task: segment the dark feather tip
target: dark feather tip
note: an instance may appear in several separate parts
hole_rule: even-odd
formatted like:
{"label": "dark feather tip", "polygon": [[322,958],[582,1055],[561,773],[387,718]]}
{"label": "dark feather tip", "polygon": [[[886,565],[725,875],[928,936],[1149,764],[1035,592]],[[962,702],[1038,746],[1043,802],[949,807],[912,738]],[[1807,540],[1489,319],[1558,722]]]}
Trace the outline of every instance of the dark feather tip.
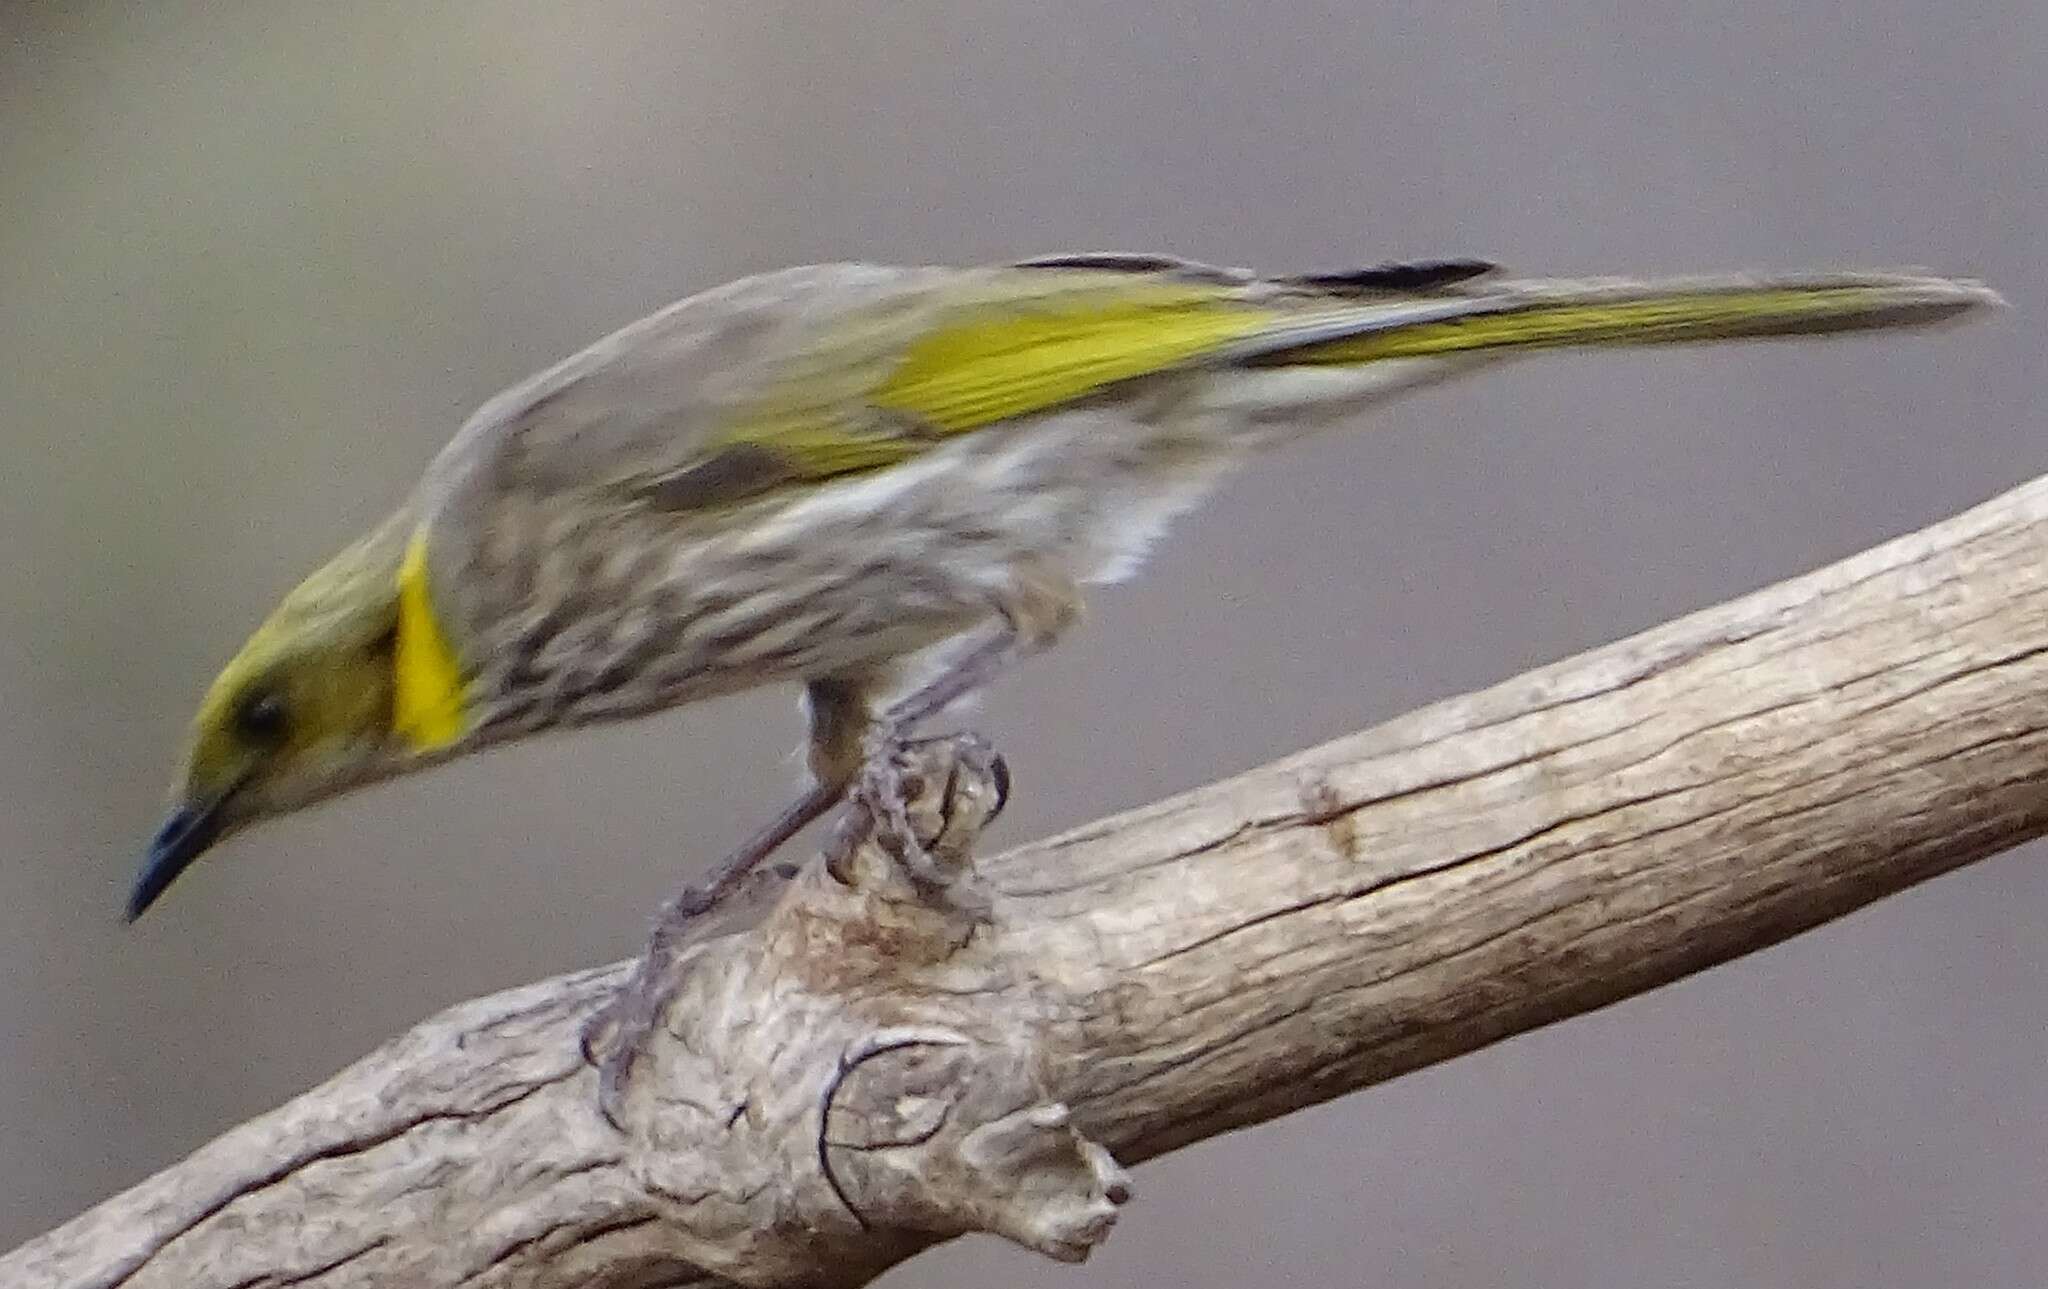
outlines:
{"label": "dark feather tip", "polygon": [[1469,258],[1394,262],[1363,268],[1330,273],[1302,275],[1288,279],[1291,283],[1319,290],[1409,292],[1430,290],[1463,282],[1495,272],[1499,267],[1495,262]]}

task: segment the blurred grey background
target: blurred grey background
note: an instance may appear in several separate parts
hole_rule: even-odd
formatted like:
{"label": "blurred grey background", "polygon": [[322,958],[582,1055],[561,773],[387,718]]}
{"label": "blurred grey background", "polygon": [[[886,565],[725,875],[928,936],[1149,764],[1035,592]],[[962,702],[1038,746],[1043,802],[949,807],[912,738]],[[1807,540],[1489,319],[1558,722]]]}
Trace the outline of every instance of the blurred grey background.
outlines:
{"label": "blurred grey background", "polygon": [[[280,591],[389,506],[470,408],[503,385],[672,298],[752,270],[831,258],[966,262],[1085,247],[1160,249],[1271,268],[1332,268],[1397,256],[1484,253],[1536,273],[1918,263],[1989,278],[2017,307],[1988,323],[1930,336],[1538,361],[1430,394],[1259,468],[1177,532],[1141,582],[1102,594],[1070,645],[1012,676],[984,711],[1020,782],[1000,837],[1016,841],[1189,786],[1851,553],[2048,469],[2038,398],[2048,297],[2048,8],[2037,0],[1395,5],[1204,0],[1173,6],[918,0],[754,4],[14,4],[0,24],[0,1179],[0,1247],[30,1236],[316,1081],[444,1003],[634,951],[657,898],[777,805],[795,779],[793,695],[769,692],[636,726],[522,747],[352,797],[243,838],[187,877],[140,927],[115,917],[201,685]],[[1122,1229],[1085,1272],[1046,1266],[989,1238],[956,1244],[894,1273],[891,1285],[1911,1286],[2048,1284],[2048,875],[2039,849],[1999,858],[1708,976],[1147,1167]]]}

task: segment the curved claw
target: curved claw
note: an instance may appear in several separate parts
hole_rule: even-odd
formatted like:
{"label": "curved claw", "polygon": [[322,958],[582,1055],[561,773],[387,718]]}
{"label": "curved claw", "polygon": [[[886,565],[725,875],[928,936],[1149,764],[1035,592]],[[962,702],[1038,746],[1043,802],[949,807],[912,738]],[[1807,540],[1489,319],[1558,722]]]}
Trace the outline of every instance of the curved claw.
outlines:
{"label": "curved claw", "polygon": [[995,800],[983,823],[984,828],[1000,817],[1007,805],[1012,787],[1011,773],[1006,760],[1000,753],[991,753],[988,769],[996,793]]}
{"label": "curved claw", "polygon": [[600,1113],[615,1130],[624,1133],[624,1102],[632,1071],[639,1052],[639,1041],[634,1041],[613,1051],[599,1067],[599,1082],[598,1105]]}
{"label": "curved claw", "polygon": [[586,1020],[579,1033],[579,1046],[585,1061],[598,1069],[598,1109],[614,1130],[625,1131],[624,1106],[633,1071],[655,1032],[676,985],[670,972],[653,970],[649,959],[643,959],[631,976],[598,1011]]}

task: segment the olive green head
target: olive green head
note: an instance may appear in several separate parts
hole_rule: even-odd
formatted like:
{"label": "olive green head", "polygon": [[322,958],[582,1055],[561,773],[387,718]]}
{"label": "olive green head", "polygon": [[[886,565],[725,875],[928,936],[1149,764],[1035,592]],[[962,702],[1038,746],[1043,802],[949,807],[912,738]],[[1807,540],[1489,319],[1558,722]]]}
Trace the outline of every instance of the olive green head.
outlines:
{"label": "olive green head", "polygon": [[296,587],[248,640],[214,681],[198,709],[169,819],[155,838],[127,906],[130,921],[139,916],[181,872],[216,842],[253,821],[288,811],[390,772],[408,757],[408,745],[394,735],[394,665],[403,531],[391,525],[348,549]]}

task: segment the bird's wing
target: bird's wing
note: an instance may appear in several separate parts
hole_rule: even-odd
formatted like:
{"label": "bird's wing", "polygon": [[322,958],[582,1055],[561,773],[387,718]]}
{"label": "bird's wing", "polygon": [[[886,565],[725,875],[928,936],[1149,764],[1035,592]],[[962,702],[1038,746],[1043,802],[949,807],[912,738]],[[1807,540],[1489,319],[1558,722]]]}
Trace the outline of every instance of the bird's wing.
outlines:
{"label": "bird's wing", "polygon": [[672,305],[501,394],[480,408],[430,472],[429,496],[481,484],[487,493],[586,494],[678,511],[722,508],[786,484],[814,482],[897,464],[959,433],[1086,398],[1120,382],[1188,364],[1269,326],[1276,310],[1252,304],[1256,279],[1170,260],[1107,257],[1073,257],[1071,266],[960,269],[819,265],[745,279]]}
{"label": "bird's wing", "polygon": [[1273,279],[1155,256],[1096,254],[1059,256],[998,268],[957,270],[828,265],[764,275],[686,300],[622,331],[487,405],[464,436],[488,436],[499,483],[538,490],[602,491],[621,501],[684,512],[725,507],[788,485],[813,483],[899,464],[963,433],[1077,404],[1147,378],[1199,367],[1360,366],[1384,360],[1585,344],[1639,344],[1845,330],[1933,321],[1993,298],[1980,287],[1933,278],[1881,274],[1590,282],[1474,283],[1492,267],[1479,261],[1440,261]]}
{"label": "bird's wing", "polygon": [[679,510],[722,507],[788,484],[817,482],[898,464],[963,433],[1080,403],[1144,378],[1247,356],[1292,327],[1352,334],[1343,317],[1451,299],[1437,292],[1492,270],[1480,261],[1445,261],[1276,279],[1167,257],[1112,253],[1053,256],[989,270],[906,270],[899,290],[871,296],[859,266],[844,266],[856,288],[843,309],[830,306],[845,281],[830,269],[809,270],[824,308],[805,314],[801,328],[777,335],[735,390],[688,452],[634,478],[631,489],[652,503]]}

